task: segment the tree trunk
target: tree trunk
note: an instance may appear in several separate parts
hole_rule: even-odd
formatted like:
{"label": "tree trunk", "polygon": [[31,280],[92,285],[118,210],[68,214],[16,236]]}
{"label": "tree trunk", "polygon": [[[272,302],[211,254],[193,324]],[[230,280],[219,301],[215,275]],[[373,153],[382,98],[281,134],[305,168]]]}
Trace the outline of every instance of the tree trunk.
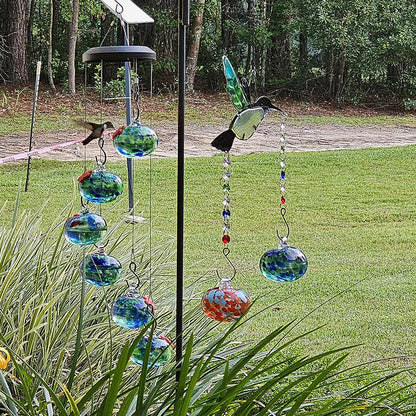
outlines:
{"label": "tree trunk", "polygon": [[76,49],[77,37],[78,26],[79,8],[79,0],[72,0],[72,19],[69,28],[68,56],[68,91],[70,95],[74,95],[76,91],[76,86],[75,73],[76,75],[75,66]]}
{"label": "tree trunk", "polygon": [[53,94],[56,94],[56,88],[54,84],[52,69],[53,47],[53,25],[54,7],[53,0],[50,0],[50,17],[49,30],[48,49],[47,70],[48,74],[48,78],[49,84]]}
{"label": "tree trunk", "polygon": [[190,33],[190,41],[188,50],[186,78],[187,78],[187,92],[194,93],[194,83],[198,57],[201,36],[203,24],[203,14],[204,10],[205,0],[197,0],[196,8],[196,12],[194,17],[192,21]]}
{"label": "tree trunk", "polygon": [[299,34],[299,62],[302,73],[306,73],[308,69],[308,62],[307,41],[307,37],[305,33],[301,32]]}
{"label": "tree trunk", "polygon": [[10,79],[12,82],[23,83],[28,83],[28,75],[26,53],[27,32],[26,29],[26,0],[8,0],[9,20],[9,30],[10,36],[9,40],[10,50],[10,68],[9,66]]}

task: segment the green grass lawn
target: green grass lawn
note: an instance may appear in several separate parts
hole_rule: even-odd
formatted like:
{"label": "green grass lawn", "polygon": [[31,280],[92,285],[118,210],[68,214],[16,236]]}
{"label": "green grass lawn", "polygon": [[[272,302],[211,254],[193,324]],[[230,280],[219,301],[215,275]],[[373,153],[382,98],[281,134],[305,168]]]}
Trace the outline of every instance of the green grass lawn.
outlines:
{"label": "green grass lawn", "polygon": [[[416,252],[416,181],[415,146],[404,147],[287,154],[287,217],[290,227],[289,243],[302,249],[309,259],[309,268],[305,276],[293,283],[278,283],[267,280],[259,273],[258,261],[265,251],[277,247],[276,226],[283,227],[279,212],[279,160],[277,154],[261,154],[233,157],[230,258],[238,269],[233,285],[245,289],[256,302],[250,314],[274,304],[269,310],[252,320],[250,332],[241,335],[249,338],[262,337],[280,324],[306,317],[295,330],[301,333],[324,325],[320,330],[304,338],[297,344],[298,352],[307,354],[343,345],[362,344],[354,350],[349,360],[354,364],[382,358],[399,357],[379,366],[392,368],[412,363],[415,343],[414,318],[416,305],[415,274]],[[209,158],[186,158],[185,277],[188,284],[204,276],[209,280],[199,287],[200,292],[217,285],[216,269],[223,276],[232,272],[222,255],[222,190],[220,184],[222,155]],[[29,192],[20,194],[20,210],[36,210],[44,201],[43,218],[45,226],[62,213],[62,219],[78,211],[80,202],[75,180],[83,171],[82,163],[57,162],[33,160]],[[176,220],[176,160],[152,158],[152,220],[155,244],[159,234],[175,234]],[[11,221],[16,196],[24,184],[26,164],[0,165],[0,202],[9,201],[0,219],[0,226],[6,226]],[[135,194],[137,203],[136,214],[142,214],[149,219],[149,159],[135,161]],[[128,208],[126,191],[119,201],[101,207],[108,222],[117,221]],[[107,163],[107,169],[126,179],[125,163]],[[195,295],[195,301],[199,301],[202,292]],[[95,167],[91,160],[88,169]],[[72,202],[75,208],[67,208]]]}

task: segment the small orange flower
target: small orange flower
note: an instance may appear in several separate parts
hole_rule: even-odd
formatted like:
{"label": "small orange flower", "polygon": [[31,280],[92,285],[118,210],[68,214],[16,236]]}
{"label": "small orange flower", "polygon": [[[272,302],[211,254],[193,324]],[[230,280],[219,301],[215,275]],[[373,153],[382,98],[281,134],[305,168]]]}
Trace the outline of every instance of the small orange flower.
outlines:
{"label": "small orange flower", "polygon": [[8,351],[4,348],[1,348],[0,346],[0,369],[2,369],[3,370],[7,368],[8,363],[10,360],[10,355]]}

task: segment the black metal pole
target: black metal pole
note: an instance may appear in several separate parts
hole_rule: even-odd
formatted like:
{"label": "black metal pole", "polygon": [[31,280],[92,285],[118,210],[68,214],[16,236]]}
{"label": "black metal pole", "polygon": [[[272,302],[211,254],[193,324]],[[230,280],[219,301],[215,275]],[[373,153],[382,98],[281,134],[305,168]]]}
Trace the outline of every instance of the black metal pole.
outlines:
{"label": "black metal pole", "polygon": [[176,308],[176,358],[177,368],[176,379],[179,380],[181,367],[183,344],[183,273],[184,241],[184,150],[185,128],[185,91],[186,81],[185,77],[186,69],[186,28],[189,24],[189,0],[178,0],[178,30],[179,34],[178,43],[178,150],[177,193],[177,261]]}

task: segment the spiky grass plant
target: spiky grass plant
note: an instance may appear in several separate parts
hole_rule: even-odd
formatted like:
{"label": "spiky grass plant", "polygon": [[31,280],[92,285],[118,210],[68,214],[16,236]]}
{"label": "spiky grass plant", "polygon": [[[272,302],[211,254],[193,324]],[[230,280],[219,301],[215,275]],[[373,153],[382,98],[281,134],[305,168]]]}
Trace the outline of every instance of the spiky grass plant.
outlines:
{"label": "spiky grass plant", "polygon": [[[27,214],[17,215],[17,209],[11,227],[0,230],[0,305],[1,345],[11,352],[12,360],[9,369],[0,373],[0,401],[2,414],[31,416],[40,415],[79,416],[83,415],[153,416],[172,415],[176,416],[323,415],[383,415],[414,414],[416,407],[413,393],[404,386],[391,387],[390,380],[400,373],[361,378],[364,371],[342,369],[342,363],[350,348],[342,347],[316,355],[296,357],[288,353],[300,337],[290,335],[298,322],[281,325],[267,336],[245,345],[238,342],[241,331],[247,331],[256,316],[252,314],[231,324],[218,324],[208,320],[200,311],[198,288],[194,285],[184,291],[187,295],[184,322],[185,347],[178,378],[178,368],[175,362],[159,368],[149,367],[150,349],[146,349],[143,366],[132,364],[130,357],[140,338],[160,331],[169,336],[174,328],[174,280],[169,273],[172,238],[152,248],[151,260],[146,233],[138,229],[135,251],[141,261],[138,270],[145,277],[151,264],[155,280],[152,293],[158,308],[157,328],[154,322],[141,330],[126,330],[112,325],[108,308],[116,297],[127,290],[122,282],[106,289],[87,286],[82,281],[79,268],[85,251],[68,244],[62,234],[62,218],[58,218],[46,233],[40,233],[37,220]],[[109,231],[111,244],[107,248],[108,253],[117,257],[124,264],[128,264],[132,242],[128,226],[121,221]]]}

